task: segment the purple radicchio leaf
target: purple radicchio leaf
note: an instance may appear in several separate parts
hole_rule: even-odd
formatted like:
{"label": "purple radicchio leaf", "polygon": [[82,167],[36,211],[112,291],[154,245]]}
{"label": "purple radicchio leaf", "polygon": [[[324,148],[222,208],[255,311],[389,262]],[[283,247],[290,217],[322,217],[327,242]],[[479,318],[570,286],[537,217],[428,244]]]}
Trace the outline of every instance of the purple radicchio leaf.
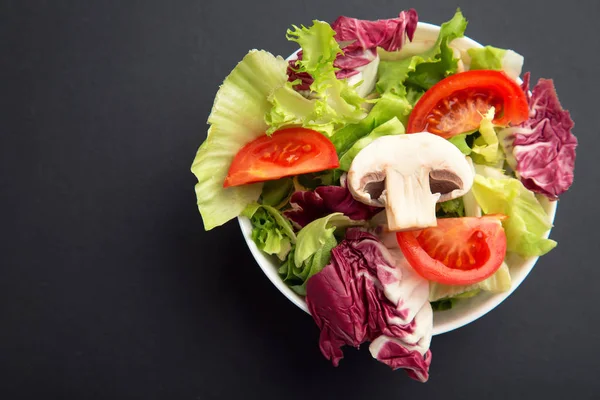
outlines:
{"label": "purple radicchio leaf", "polygon": [[405,369],[412,378],[423,382],[427,381],[431,357],[430,345],[433,321],[432,309],[428,300],[429,284],[412,269],[399,250],[389,250],[373,235],[356,228],[350,228],[346,233],[346,238],[332,250],[331,261],[325,268],[307,281],[307,306],[321,332],[319,342],[322,354],[336,366],[343,357],[342,346],[347,345],[358,348],[363,342],[371,342],[369,349],[373,357],[394,369]]}
{"label": "purple radicchio leaf", "polygon": [[296,225],[302,227],[315,220],[335,212],[341,212],[352,220],[369,220],[376,214],[382,211],[382,208],[374,207],[359,202],[353,198],[350,192],[346,187],[340,186],[320,186],[312,191],[298,191],[292,194],[290,201],[292,208],[284,212],[284,215]]}
{"label": "purple radicchio leaf", "polygon": [[[528,189],[554,199],[569,189],[573,181],[575,158],[578,141],[571,131],[574,125],[569,112],[563,109],[560,103],[552,80],[546,79],[540,79],[534,88],[528,100],[530,112],[529,119],[518,126],[507,129],[510,133],[508,140],[513,142],[506,149],[512,152],[514,159],[514,168],[523,184]],[[524,76],[523,88],[528,95],[529,73]]]}
{"label": "purple radicchio leaf", "polygon": [[[400,12],[397,18],[379,20],[373,21],[363,20],[341,16],[330,25],[336,33],[335,38],[344,53],[337,56],[333,66],[337,68],[336,75],[337,79],[344,79],[360,73],[358,69],[372,62],[377,56],[377,46],[387,51],[396,51],[401,49],[406,40],[412,41],[418,22],[418,14],[413,8],[409,10]],[[293,87],[297,90],[310,90],[310,86],[313,80],[309,73],[297,72],[297,61],[303,58],[300,50],[297,59],[289,61],[287,73],[290,83],[297,80],[301,82]]]}

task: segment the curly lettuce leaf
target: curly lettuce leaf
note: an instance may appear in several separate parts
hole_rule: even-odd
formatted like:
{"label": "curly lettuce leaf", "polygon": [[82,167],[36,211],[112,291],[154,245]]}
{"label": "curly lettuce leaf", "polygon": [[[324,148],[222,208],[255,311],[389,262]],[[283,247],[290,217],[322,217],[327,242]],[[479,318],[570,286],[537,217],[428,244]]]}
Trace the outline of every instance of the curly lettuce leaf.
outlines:
{"label": "curly lettuce leaf", "polygon": [[456,198],[444,202],[438,203],[439,208],[436,213],[437,218],[459,218],[465,216],[465,207],[462,198]]}
{"label": "curly lettuce leaf", "polygon": [[290,223],[278,210],[273,207],[256,203],[252,203],[245,208],[242,214],[250,219],[252,227],[251,237],[259,249],[268,254],[275,255],[281,260],[285,260],[293,245],[296,241],[296,235]]}
{"label": "curly lettuce leaf", "polygon": [[453,50],[449,47],[449,43],[455,39],[463,36],[468,23],[459,9],[452,19],[442,24],[437,40],[433,47],[419,54],[400,60],[382,60],[379,65],[379,77],[376,87],[380,93],[391,92],[403,97],[407,95],[407,83],[426,90],[447,76],[457,72],[458,64],[458,59],[454,58]]}
{"label": "curly lettuce leaf", "polygon": [[302,58],[296,61],[295,65],[297,74],[308,73],[313,79],[310,88],[311,94],[310,98],[306,98],[294,90],[294,82],[288,82],[273,92],[270,99],[274,107],[264,116],[269,125],[268,134],[285,126],[294,125],[314,129],[330,136],[336,128],[343,124],[357,122],[366,116],[362,106],[365,100],[358,95],[354,87],[348,85],[346,81],[337,79],[334,64],[337,56],[342,53],[339,45],[334,38],[335,32],[328,23],[314,19],[312,27],[299,27],[295,26],[287,32],[287,39],[298,43],[302,49]]}
{"label": "curly lettuce leaf", "polygon": [[[502,222],[507,238],[507,251],[516,253],[524,257],[539,256],[544,255],[556,246],[556,242],[545,237],[552,225],[548,216],[533,192],[524,187],[519,180],[505,176],[498,177],[495,172],[496,178],[484,171],[493,171],[493,168],[484,169],[478,168],[471,191],[485,214],[501,213],[510,217]],[[485,176],[479,173],[484,172]]]}
{"label": "curly lettuce leaf", "polygon": [[233,158],[245,144],[265,134],[267,127],[263,117],[272,107],[268,99],[274,90],[287,82],[286,61],[265,51],[251,50],[226,78],[217,93],[211,113],[208,119],[210,126],[206,140],[200,147],[193,162],[191,170],[198,179],[195,189],[198,206],[206,231],[218,226],[238,216],[248,204],[259,199],[263,184],[254,184],[235,187],[223,188],[223,184]]}

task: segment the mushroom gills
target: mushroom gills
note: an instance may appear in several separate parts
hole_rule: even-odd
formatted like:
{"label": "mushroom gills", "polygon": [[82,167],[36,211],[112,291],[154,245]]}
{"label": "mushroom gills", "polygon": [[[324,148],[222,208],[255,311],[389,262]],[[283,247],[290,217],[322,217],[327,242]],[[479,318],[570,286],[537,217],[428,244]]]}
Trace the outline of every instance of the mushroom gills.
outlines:
{"label": "mushroom gills", "polygon": [[454,173],[448,170],[441,169],[437,170],[433,170],[429,172],[429,185],[431,193],[440,193],[440,197],[439,201],[444,201],[452,199],[452,192],[455,190],[460,190],[464,185],[462,179]]}
{"label": "mushroom gills", "polygon": [[384,201],[382,197],[385,190],[386,180],[384,179],[380,181],[374,181],[370,182],[365,185],[364,190],[371,198],[373,200],[380,201],[383,205]]}
{"label": "mushroom gills", "polygon": [[347,184],[352,195],[356,200],[372,206],[385,207],[389,231],[415,230],[437,225],[435,210],[436,203],[453,199],[462,196],[470,190],[474,177],[473,169],[458,148],[445,139],[427,132],[421,132],[404,135],[393,135],[379,137],[362,149],[355,157],[348,172]]}

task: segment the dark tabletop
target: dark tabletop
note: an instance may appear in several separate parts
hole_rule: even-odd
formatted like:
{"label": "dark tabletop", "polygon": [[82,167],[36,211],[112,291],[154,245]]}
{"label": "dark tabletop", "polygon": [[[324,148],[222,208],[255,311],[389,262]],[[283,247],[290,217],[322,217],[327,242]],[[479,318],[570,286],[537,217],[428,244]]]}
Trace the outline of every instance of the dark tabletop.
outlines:
{"label": "dark tabletop", "polygon": [[[0,242],[0,399],[76,399],[448,399],[593,399],[600,394],[599,241],[599,193],[598,86],[600,2],[595,0],[566,2],[536,1],[364,1],[246,1],[58,1],[0,1],[1,80],[0,143],[0,205],[3,236]],[[421,21],[439,24],[451,18],[458,4],[470,22],[466,34],[485,44],[512,48],[525,56],[525,70],[532,71],[533,78],[553,77],[562,103],[572,113],[579,142],[575,184],[561,199],[552,236],[560,245],[538,263],[531,275],[507,301],[485,317],[457,331],[433,338],[431,378],[425,386],[372,360],[366,346],[359,351],[349,349],[339,368],[332,367],[318,351],[318,331],[311,318],[287,301],[270,283],[252,259],[235,222],[205,233],[195,204],[194,179],[188,168],[206,134],[206,122],[218,85],[249,49],[258,48],[286,56],[296,48],[284,38],[290,24],[309,24],[313,18],[331,21],[341,14],[369,19],[394,17],[402,9],[416,6]]]}

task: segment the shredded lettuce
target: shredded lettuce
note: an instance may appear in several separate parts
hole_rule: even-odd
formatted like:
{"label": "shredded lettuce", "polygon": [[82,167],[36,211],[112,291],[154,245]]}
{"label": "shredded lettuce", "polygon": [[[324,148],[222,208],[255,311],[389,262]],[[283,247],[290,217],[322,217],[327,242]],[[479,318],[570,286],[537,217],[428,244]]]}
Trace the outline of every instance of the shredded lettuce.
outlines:
{"label": "shredded lettuce", "polygon": [[407,96],[407,84],[426,90],[447,76],[457,72],[458,60],[454,58],[453,51],[449,46],[450,41],[463,36],[468,23],[459,9],[451,20],[442,24],[438,38],[433,47],[419,54],[401,60],[383,61],[383,56],[379,66],[379,77],[376,87],[380,93],[391,92],[402,97]]}
{"label": "shredded lettuce", "polygon": [[344,80],[337,80],[334,62],[338,54],[342,53],[339,45],[334,38],[335,32],[327,22],[315,20],[310,28],[293,26],[287,33],[288,40],[298,43],[302,49],[302,59],[296,63],[297,73],[308,73],[314,79],[310,86],[311,98],[306,98],[292,88],[296,82],[288,82],[274,91],[269,99],[273,105],[272,109],[266,114],[265,119],[269,126],[267,133],[270,134],[280,128],[291,125],[302,126],[319,131],[328,136],[332,135],[335,129],[343,124],[354,123],[364,118],[366,114],[362,106],[365,100],[357,94],[356,90]]}
{"label": "shredded lettuce", "polygon": [[209,230],[238,216],[248,204],[259,199],[263,184],[254,184],[235,187],[223,188],[223,184],[231,163],[238,151],[247,143],[265,134],[267,126],[264,120],[264,114],[272,108],[271,103],[267,100],[274,90],[287,82],[286,61],[265,51],[251,50],[226,78],[217,93],[211,113],[208,119],[210,126],[206,140],[200,147],[193,162],[191,169],[198,181],[195,187],[198,207],[202,217],[205,229]]}
{"label": "shredded lettuce", "polygon": [[514,252],[524,257],[544,255],[556,246],[556,242],[545,237],[552,225],[550,219],[533,193],[524,187],[519,180],[505,176],[500,172],[488,167],[487,169],[477,168],[472,190],[473,195],[485,214],[496,213],[502,213],[509,217],[503,223],[507,238],[507,251]]}
{"label": "shredded lettuce", "polygon": [[367,135],[356,141],[348,151],[343,154],[339,159],[340,166],[339,167],[341,170],[348,171],[353,160],[359,152],[371,142],[380,137],[388,135],[396,135],[405,133],[404,125],[399,121],[397,117],[393,117],[393,118],[375,128]]}
{"label": "shredded lettuce", "polygon": [[292,248],[292,246],[296,241],[296,236],[290,222],[276,209],[267,205],[261,205],[257,203],[252,203],[245,208],[242,214],[250,219],[252,227],[252,232],[251,237],[259,249],[268,254],[275,255],[281,260],[285,260]]}

